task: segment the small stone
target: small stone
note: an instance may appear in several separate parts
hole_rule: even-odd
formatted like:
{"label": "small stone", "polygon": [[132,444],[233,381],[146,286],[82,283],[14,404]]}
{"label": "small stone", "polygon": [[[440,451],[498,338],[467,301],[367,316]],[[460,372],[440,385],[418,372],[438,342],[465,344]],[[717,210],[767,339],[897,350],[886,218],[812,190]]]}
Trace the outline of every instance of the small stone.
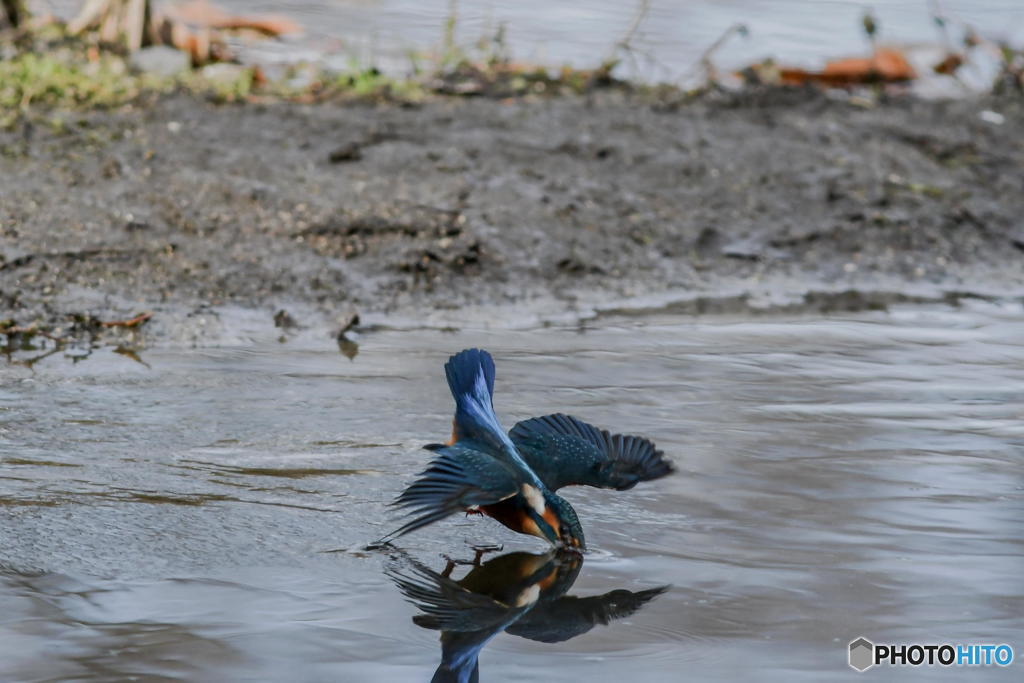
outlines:
{"label": "small stone", "polygon": [[989,110],[984,110],[979,113],[979,118],[983,121],[995,125],[1002,125],[1005,121],[1005,116],[997,112]]}
{"label": "small stone", "polygon": [[228,84],[235,83],[247,76],[252,77],[252,72],[251,68],[243,65],[224,62],[220,62],[207,65],[200,69],[199,73],[203,78],[212,83],[217,83]]}
{"label": "small stone", "polygon": [[726,244],[720,248],[721,255],[733,259],[748,260],[787,259],[791,256],[788,252],[775,248],[760,238],[744,238]]}
{"label": "small stone", "polygon": [[191,65],[191,57],[186,53],[165,45],[157,45],[144,48],[133,53],[129,60],[130,67],[137,71],[164,77],[171,77],[189,69]]}
{"label": "small stone", "polygon": [[349,142],[339,147],[330,153],[329,160],[332,163],[340,163],[360,160],[362,157],[360,145],[354,142]]}

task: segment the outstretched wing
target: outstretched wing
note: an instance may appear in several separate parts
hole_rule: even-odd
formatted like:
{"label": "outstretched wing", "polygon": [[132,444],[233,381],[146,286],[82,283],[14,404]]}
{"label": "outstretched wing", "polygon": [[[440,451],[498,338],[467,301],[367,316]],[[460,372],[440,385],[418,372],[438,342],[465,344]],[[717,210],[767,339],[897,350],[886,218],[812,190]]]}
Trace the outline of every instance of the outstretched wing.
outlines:
{"label": "outstretched wing", "polygon": [[509,466],[488,455],[459,444],[441,447],[437,450],[439,454],[409,487],[398,496],[393,505],[407,510],[414,518],[380,542],[388,541],[471,507],[493,504],[517,494],[519,479]]}
{"label": "outstretched wing", "polygon": [[668,585],[636,592],[623,589],[614,590],[602,595],[582,598],[566,596],[546,604],[541,603],[533,610],[506,629],[509,634],[540,642],[551,643],[563,642],[587,632],[597,625],[608,625],[611,621],[631,616],[656,597],[668,590]]}
{"label": "outstretched wing", "polygon": [[571,416],[560,413],[521,421],[508,433],[523,458],[549,489],[554,490],[569,485],[582,485],[623,490],[631,488],[641,481],[653,480],[667,475],[674,471],[673,465],[651,441],[638,436],[613,435]]}

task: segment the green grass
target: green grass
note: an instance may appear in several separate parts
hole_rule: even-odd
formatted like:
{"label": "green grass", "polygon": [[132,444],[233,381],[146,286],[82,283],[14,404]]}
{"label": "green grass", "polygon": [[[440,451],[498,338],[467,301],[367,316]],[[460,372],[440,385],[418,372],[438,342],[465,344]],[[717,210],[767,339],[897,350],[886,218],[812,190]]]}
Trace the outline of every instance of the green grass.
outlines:
{"label": "green grass", "polygon": [[[568,69],[550,70],[534,65],[513,63],[508,57],[502,29],[469,52],[458,47],[454,39],[454,23],[448,23],[444,51],[440,54],[411,56],[412,75],[398,79],[354,61],[341,73],[321,71],[309,66],[297,66],[278,82],[262,82],[254,69],[227,70],[211,78],[200,69],[169,78],[132,72],[123,54],[98,48],[84,40],[67,37],[55,26],[42,29],[11,58],[0,60],[0,128],[8,128],[24,116],[52,118],[52,112],[121,107],[143,98],[173,92],[189,92],[221,103],[260,99],[298,99],[304,101],[330,99],[382,100],[416,104],[431,95],[470,94],[501,97],[586,91],[610,83],[610,64],[592,71]],[[289,77],[306,70],[314,71],[303,86],[289,87]]]}
{"label": "green grass", "polygon": [[422,99],[426,93],[421,83],[414,79],[397,79],[386,76],[373,66],[368,68],[352,62],[346,71],[333,75],[326,84],[327,93],[348,94],[358,98],[386,98],[404,101],[417,101]]}
{"label": "green grass", "polygon": [[[289,88],[285,83],[256,84],[253,69],[240,69],[237,74],[208,78],[200,71],[189,72],[176,77],[161,77],[131,72],[122,56],[102,52],[94,61],[89,61],[83,52],[60,49],[47,53],[25,52],[0,62],[0,127],[32,111],[72,110],[118,107],[132,102],[143,96],[180,90],[208,97],[219,102],[244,101],[254,94],[285,99],[308,94],[308,89]],[[419,101],[425,94],[422,84],[414,79],[397,79],[384,75],[376,69],[353,65],[342,73],[320,75],[316,92],[317,97],[344,97]]]}
{"label": "green grass", "polygon": [[116,106],[136,98],[144,89],[152,89],[160,85],[156,80],[130,74],[123,60],[116,56],[102,55],[94,62],[75,63],[66,55],[29,53],[20,53],[11,59],[0,61],[0,109],[25,111],[32,107],[67,108]]}

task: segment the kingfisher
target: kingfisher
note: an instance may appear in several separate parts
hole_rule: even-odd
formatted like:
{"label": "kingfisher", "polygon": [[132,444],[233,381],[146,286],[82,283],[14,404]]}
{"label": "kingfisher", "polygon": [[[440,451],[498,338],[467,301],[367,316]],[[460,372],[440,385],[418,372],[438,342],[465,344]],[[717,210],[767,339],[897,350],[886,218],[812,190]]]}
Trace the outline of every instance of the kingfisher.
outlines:
{"label": "kingfisher", "polygon": [[442,660],[431,680],[435,683],[479,681],[479,655],[484,646],[500,632],[543,643],[559,643],[581,635],[599,625],[630,616],[670,587],[662,586],[635,592],[620,588],[601,595],[582,597],[566,595],[580,573],[584,556],[563,549],[542,554],[515,552],[499,556],[481,564],[478,556],[468,574],[457,580],[451,577],[454,561],[439,574],[403,553],[393,554],[384,570],[404,594],[422,612],[412,618],[419,627],[441,631]]}
{"label": "kingfisher", "polygon": [[581,551],[586,549],[584,533],[574,508],[555,491],[565,486],[578,485],[627,490],[638,483],[663,477],[674,471],[672,463],[648,440],[641,437],[608,433],[571,416],[561,413],[520,421],[507,434],[500,425],[492,405],[496,370],[492,356],[483,349],[466,349],[450,357],[445,366],[446,379],[456,404],[451,437],[446,444],[429,444],[423,447],[437,454],[426,469],[393,503],[414,518],[378,543],[385,543],[461,511],[490,516],[511,530],[545,539],[554,546]]}

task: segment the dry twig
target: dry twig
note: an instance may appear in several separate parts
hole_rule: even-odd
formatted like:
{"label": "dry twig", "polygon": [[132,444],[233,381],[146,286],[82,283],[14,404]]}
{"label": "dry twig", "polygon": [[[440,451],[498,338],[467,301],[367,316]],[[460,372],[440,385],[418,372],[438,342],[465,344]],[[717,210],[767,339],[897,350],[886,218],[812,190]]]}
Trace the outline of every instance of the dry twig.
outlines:
{"label": "dry twig", "polygon": [[115,327],[130,328],[134,328],[149,320],[153,316],[153,312],[146,312],[127,320],[121,320],[102,322],[101,325],[107,328]]}

